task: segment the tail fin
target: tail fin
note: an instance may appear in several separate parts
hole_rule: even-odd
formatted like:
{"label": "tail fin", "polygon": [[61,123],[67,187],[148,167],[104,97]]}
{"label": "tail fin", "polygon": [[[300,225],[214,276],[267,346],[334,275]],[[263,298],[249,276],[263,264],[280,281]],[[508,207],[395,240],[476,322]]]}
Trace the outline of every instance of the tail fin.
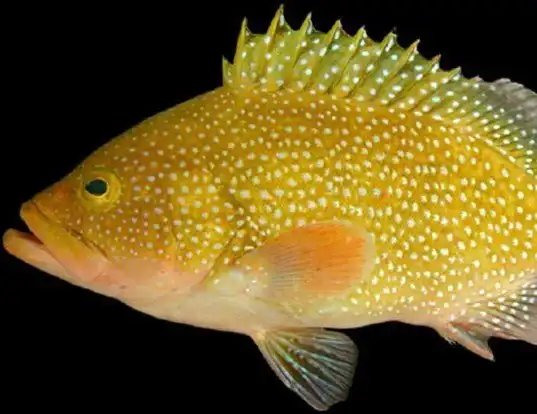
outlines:
{"label": "tail fin", "polygon": [[463,316],[451,322],[439,332],[449,341],[455,341],[481,356],[488,359],[493,360],[493,355],[487,344],[490,337],[497,337],[510,340],[520,340],[537,346],[537,270],[532,270],[513,289],[512,293],[492,299],[486,299],[472,303]]}

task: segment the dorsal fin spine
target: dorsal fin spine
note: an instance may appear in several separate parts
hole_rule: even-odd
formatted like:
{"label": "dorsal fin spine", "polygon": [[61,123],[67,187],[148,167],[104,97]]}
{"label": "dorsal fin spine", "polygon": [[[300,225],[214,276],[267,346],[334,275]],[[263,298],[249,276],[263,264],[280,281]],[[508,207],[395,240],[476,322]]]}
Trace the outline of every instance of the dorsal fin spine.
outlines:
{"label": "dorsal fin spine", "polygon": [[[412,44],[404,51],[402,56],[398,60],[393,71],[389,75],[386,79],[384,83],[383,90],[393,87],[393,83],[397,81],[397,75],[400,69],[407,64],[414,55],[418,53],[418,47],[420,40],[418,39]],[[384,103],[386,104],[392,101],[387,99]]]}
{"label": "dorsal fin spine", "polygon": [[[362,92],[362,87],[371,69],[372,62],[376,61],[376,57],[369,52],[371,51],[362,50],[361,51],[359,47],[354,56],[358,53],[363,53],[367,52],[368,59],[363,63],[363,68],[357,77],[357,81],[353,84],[355,85],[348,95],[349,98],[356,98],[359,93]],[[363,43],[366,38],[367,40],[367,32],[364,30],[362,38],[360,43]],[[359,99],[362,100],[362,98]]]}
{"label": "dorsal fin spine", "polygon": [[290,77],[298,59],[301,53],[305,46],[303,44],[310,30],[312,30],[313,25],[311,18],[313,14],[309,13],[304,20],[301,26],[298,31],[297,36],[297,40],[296,45],[290,57],[290,63],[285,69],[283,76],[286,78]]}
{"label": "dorsal fin spine", "polygon": [[[424,83],[423,80],[427,78],[431,78],[436,75],[440,57],[441,56],[437,55],[430,60],[427,64],[426,68],[424,69],[423,76],[415,79],[412,83],[406,86],[406,88],[389,104],[394,104],[404,99],[407,94],[411,95],[414,91],[417,88]],[[416,99],[414,103],[407,107],[408,110],[414,109],[420,105],[430,96],[435,94],[437,89],[432,87],[428,92],[419,94],[421,95],[419,99]],[[416,43],[416,46],[412,53],[409,57],[409,61],[419,54],[418,48]],[[396,73],[392,76],[396,77]]]}
{"label": "dorsal fin spine", "polygon": [[267,59],[261,59],[261,63],[258,68],[259,73],[263,73],[266,67],[269,60],[268,55],[273,47],[274,42],[276,41],[275,36],[279,26],[284,26],[285,22],[283,14],[283,6],[280,6],[277,11],[273,19],[265,36],[264,41],[265,46],[262,55],[267,56]]}
{"label": "dorsal fin spine", "polygon": [[427,113],[435,114],[435,119],[443,119],[444,117],[440,115],[439,111],[447,106],[452,102],[454,98],[454,93],[450,98],[448,92],[445,96],[449,96],[443,99],[439,99],[435,103],[435,96],[438,96],[445,87],[452,81],[456,80],[460,76],[461,72],[461,68],[458,67],[446,73],[443,73],[440,81],[437,86],[431,94],[426,97],[431,99]]}
{"label": "dorsal fin spine", "polygon": [[222,69],[223,83],[231,85],[232,83],[232,76],[229,75],[234,72],[233,71],[232,65],[227,58],[223,57],[222,60]]}
{"label": "dorsal fin spine", "polygon": [[[363,38],[365,34],[365,28],[362,26],[352,38],[352,40],[349,46],[348,50],[342,59],[343,73],[347,68],[349,63],[359,49],[359,45]],[[349,91],[345,88],[341,88],[344,79],[343,75],[331,85],[328,91],[336,94],[341,97],[341,91],[345,96]],[[348,36],[345,32],[344,35]]]}
{"label": "dorsal fin spine", "polygon": [[[325,56],[334,40],[336,40],[341,34],[341,22],[338,20],[332,27],[323,40],[321,44],[321,50],[317,55],[314,62],[311,63],[316,69],[313,70],[310,76],[308,84],[307,83],[306,88],[314,83],[321,68],[321,65],[318,64]],[[328,88],[323,89],[326,91]]]}
{"label": "dorsal fin spine", "polygon": [[537,174],[537,93],[506,79],[488,83],[478,78],[469,79],[463,76],[460,67],[448,71],[440,68],[440,55],[428,60],[418,52],[418,40],[406,49],[399,44],[395,35],[392,31],[379,42],[369,39],[363,26],[354,37],[346,34],[339,19],[327,33],[316,31],[309,13],[299,30],[292,30],[285,20],[281,5],[265,34],[252,34],[247,25],[247,18],[243,19],[233,64],[223,59],[224,83],[237,91],[248,89],[254,93],[304,92],[337,97],[357,104],[366,100],[370,105],[384,106],[391,111],[412,113],[418,116],[428,116],[474,136],[500,149],[512,159],[529,174]]}
{"label": "dorsal fin spine", "polygon": [[[395,35],[392,33],[387,34],[380,44],[378,53],[372,55],[368,61],[364,71],[357,84],[355,85],[354,92],[349,95],[352,96],[356,96],[356,94],[360,92],[361,89],[367,89],[365,85],[375,82],[375,74],[379,69],[376,64],[381,60],[383,56],[387,53],[394,44]],[[367,99],[363,98],[363,100],[370,100],[375,97],[370,94],[371,98]],[[375,94],[378,93],[378,87],[375,87]]]}
{"label": "dorsal fin spine", "polygon": [[[493,112],[497,109],[492,106],[493,105],[487,104],[483,109],[475,108],[473,112],[477,114],[477,117],[473,114],[467,116],[471,118],[466,124],[467,126],[472,128],[479,125],[479,124],[483,125],[487,125],[490,121],[488,119],[484,118],[484,116]],[[478,105],[485,104],[485,103],[480,101],[478,96],[476,100],[478,103]],[[476,83],[481,80],[477,77],[473,79]]]}
{"label": "dorsal fin spine", "polygon": [[233,82],[236,83],[241,79],[244,70],[244,66],[246,63],[246,55],[245,48],[248,40],[251,35],[248,25],[247,18],[244,18],[242,22],[241,28],[238,39],[237,44],[237,52],[241,51],[235,55],[235,59],[233,64],[234,68],[234,78]]}

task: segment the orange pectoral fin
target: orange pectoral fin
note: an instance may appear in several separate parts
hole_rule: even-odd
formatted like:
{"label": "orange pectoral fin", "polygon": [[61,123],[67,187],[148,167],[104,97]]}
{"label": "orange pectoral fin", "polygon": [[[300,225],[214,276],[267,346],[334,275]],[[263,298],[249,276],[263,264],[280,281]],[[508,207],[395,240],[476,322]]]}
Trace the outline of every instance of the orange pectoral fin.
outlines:
{"label": "orange pectoral fin", "polygon": [[269,291],[278,296],[305,294],[341,294],[369,275],[374,263],[374,242],[372,236],[360,227],[344,222],[334,221],[314,224],[300,227],[282,234],[264,244],[241,259],[240,263],[254,273],[263,273],[263,279]]}

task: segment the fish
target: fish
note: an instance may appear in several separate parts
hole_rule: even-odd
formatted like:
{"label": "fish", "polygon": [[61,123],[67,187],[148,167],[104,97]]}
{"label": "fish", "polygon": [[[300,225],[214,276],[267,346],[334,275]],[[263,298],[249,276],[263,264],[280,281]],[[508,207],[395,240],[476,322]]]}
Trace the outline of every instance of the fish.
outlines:
{"label": "fish", "polygon": [[315,29],[310,12],[299,28],[291,28],[280,5],[265,33],[253,33],[244,18],[232,62],[223,57],[221,85],[146,118],[98,148],[70,172],[21,204],[20,213],[30,232],[8,229],[3,236],[3,247],[13,256],[42,271],[84,289],[121,301],[133,309],[163,320],[248,336],[280,382],[313,410],[325,411],[349,398],[360,350],[345,330],[392,321],[432,329],[446,340],[493,362],[489,339],[494,337],[537,345],[537,93],[505,77],[491,81],[463,75],[461,68],[441,69],[440,55],[429,59],[418,51],[419,40],[404,48],[393,32],[375,42],[362,26],[353,36],[345,32],[339,20],[326,32]]}

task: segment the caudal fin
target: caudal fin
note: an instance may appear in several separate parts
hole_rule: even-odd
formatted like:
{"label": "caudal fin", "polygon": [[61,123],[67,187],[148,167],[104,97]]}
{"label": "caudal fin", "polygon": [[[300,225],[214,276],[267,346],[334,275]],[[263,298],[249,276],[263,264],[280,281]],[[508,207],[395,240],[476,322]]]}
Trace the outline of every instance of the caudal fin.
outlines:
{"label": "caudal fin", "polygon": [[497,337],[510,340],[520,340],[537,346],[537,270],[529,273],[520,283],[516,285],[511,293],[492,299],[481,300],[471,304],[464,315],[450,322],[439,331],[448,341],[457,342],[471,351],[490,360],[494,359],[492,352],[487,344],[490,337]]}

